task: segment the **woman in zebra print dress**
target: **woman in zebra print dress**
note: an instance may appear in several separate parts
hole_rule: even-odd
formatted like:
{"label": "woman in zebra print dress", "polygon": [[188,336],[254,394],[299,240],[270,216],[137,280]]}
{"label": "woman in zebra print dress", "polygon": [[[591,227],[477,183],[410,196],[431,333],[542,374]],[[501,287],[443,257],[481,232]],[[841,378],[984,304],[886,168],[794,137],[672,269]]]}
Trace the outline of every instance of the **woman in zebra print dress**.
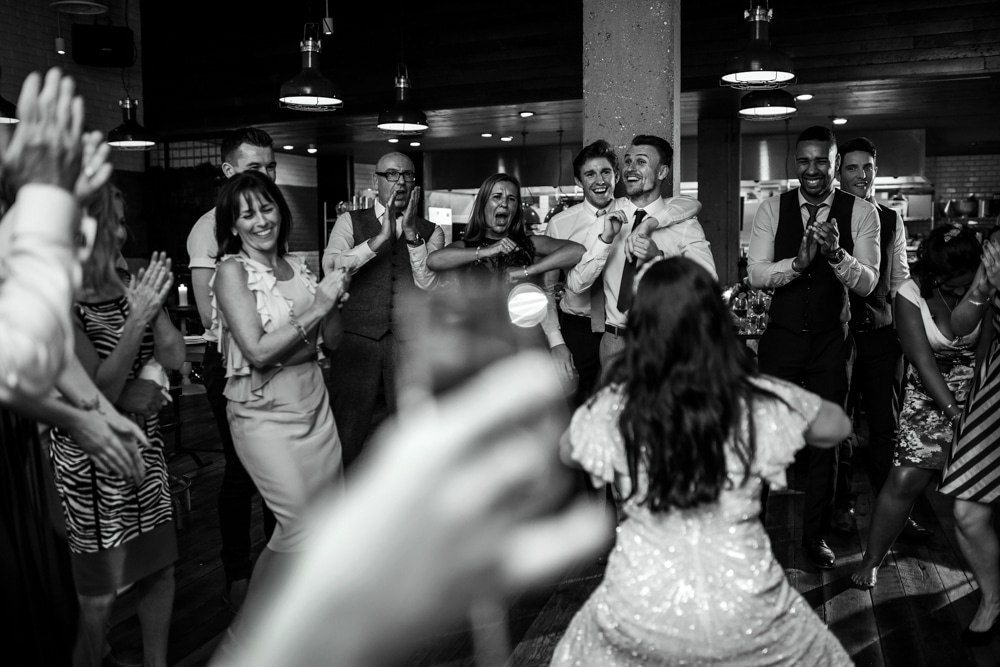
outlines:
{"label": "woman in zebra print dress", "polygon": [[52,430],[50,452],[56,487],[62,503],[80,609],[79,629],[74,654],[74,665],[98,665],[102,658],[107,622],[119,587],[135,582],[138,595],[146,665],[166,665],[167,641],[173,598],[173,563],[177,554],[166,468],[157,416],[165,398],[158,383],[139,378],[140,369],[154,358],[166,368],[178,369],[185,357],[183,338],[161,309],[172,284],[169,259],[155,253],[148,269],[134,279],[116,272],[115,266],[125,235],[123,202],[120,191],[108,185],[87,206],[87,212],[97,218],[98,230],[93,254],[84,267],[84,284],[75,306],[76,353],[100,390],[124,413],[130,414],[143,426],[150,445],[141,452],[146,474],[141,484],[98,469],[67,431]]}
{"label": "woman in zebra print dress", "polygon": [[968,644],[979,645],[990,643],[1000,617],[1000,546],[993,522],[993,506],[1000,498],[1000,382],[1000,340],[997,335],[1000,324],[1000,297],[996,290],[1000,283],[1000,237],[994,233],[983,246],[983,260],[971,289],[952,313],[952,326],[957,334],[964,333],[982,321],[982,335],[989,343],[989,348],[977,369],[967,401],[959,422],[955,441],[945,467],[940,492],[955,498],[956,537],[963,555],[970,566],[980,588],[981,601],[963,637]]}

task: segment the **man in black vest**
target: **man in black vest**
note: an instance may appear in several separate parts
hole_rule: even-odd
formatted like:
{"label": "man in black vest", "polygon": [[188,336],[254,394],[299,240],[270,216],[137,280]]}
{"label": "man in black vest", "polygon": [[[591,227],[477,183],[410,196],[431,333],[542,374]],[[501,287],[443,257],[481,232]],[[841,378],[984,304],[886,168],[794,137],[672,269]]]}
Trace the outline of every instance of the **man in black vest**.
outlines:
{"label": "man in black vest", "polygon": [[[871,294],[865,297],[850,293],[851,314],[850,327],[855,346],[855,352],[848,405],[856,410],[863,409],[868,427],[868,445],[865,449],[865,460],[870,481],[876,494],[880,491],[890,472],[898,428],[903,386],[903,353],[893,323],[892,296],[909,275],[904,224],[895,211],[876,202],[874,195],[874,180],[877,173],[876,148],[868,138],[858,137],[841,144],[838,177],[841,189],[876,206],[880,222],[880,249],[879,280]],[[845,448],[841,453],[833,528],[842,531],[854,531],[854,519],[849,494],[851,481],[850,448]],[[932,531],[909,519],[901,538],[925,539],[933,535]]]}
{"label": "man in black vest", "polygon": [[426,268],[426,255],[444,246],[444,235],[439,227],[416,215],[421,189],[415,186],[415,167],[408,157],[399,153],[390,153],[379,158],[373,178],[373,188],[378,192],[375,207],[344,213],[336,220],[322,259],[324,271],[344,267],[352,274],[349,299],[341,310],[345,335],[331,357],[329,394],[342,445],[345,470],[357,457],[372,429],[380,392],[385,401],[385,411],[390,414],[396,411],[396,368],[399,355],[399,305],[401,297],[414,288],[430,289],[437,283],[437,276]]}
{"label": "man in black vest", "polygon": [[[793,382],[827,399],[843,406],[847,395],[849,346],[847,323],[850,316],[848,290],[867,297],[878,283],[879,223],[874,205],[832,187],[838,163],[836,138],[828,128],[812,126],[797,138],[795,157],[800,188],[762,202],[754,219],[749,249],[748,276],[753,288],[774,288],[768,326],[759,343],[758,358],[761,372]],[[806,557],[819,568],[829,569],[835,566],[835,556],[824,540],[830,526],[836,480],[837,450],[806,447],[800,454],[806,477],[799,480],[805,495],[802,545]]]}

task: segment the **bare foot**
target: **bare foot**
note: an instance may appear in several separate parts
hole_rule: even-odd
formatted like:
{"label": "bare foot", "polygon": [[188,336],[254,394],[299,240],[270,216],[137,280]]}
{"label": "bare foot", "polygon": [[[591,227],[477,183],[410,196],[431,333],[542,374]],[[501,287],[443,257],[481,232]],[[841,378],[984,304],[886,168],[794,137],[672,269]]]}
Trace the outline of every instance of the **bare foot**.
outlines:
{"label": "bare foot", "polygon": [[1000,614],[1000,606],[988,604],[984,600],[977,609],[976,613],[968,626],[970,631],[977,632],[987,632],[995,625]]}
{"label": "bare foot", "polygon": [[866,590],[875,587],[877,580],[878,566],[872,567],[863,565],[851,574],[851,580],[859,587]]}

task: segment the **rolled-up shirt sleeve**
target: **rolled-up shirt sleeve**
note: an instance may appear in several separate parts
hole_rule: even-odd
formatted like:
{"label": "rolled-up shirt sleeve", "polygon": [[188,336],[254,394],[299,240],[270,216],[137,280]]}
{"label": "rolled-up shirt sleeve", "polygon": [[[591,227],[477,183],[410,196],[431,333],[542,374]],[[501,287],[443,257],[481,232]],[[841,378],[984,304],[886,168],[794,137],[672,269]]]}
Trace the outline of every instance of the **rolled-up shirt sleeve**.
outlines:
{"label": "rolled-up shirt sleeve", "polygon": [[856,202],[852,215],[851,229],[854,245],[852,253],[847,253],[842,261],[832,266],[839,279],[852,291],[862,296],[867,296],[873,291],[879,277],[879,241],[880,225],[877,213],[873,205],[863,200]]}
{"label": "rolled-up shirt sleeve", "polygon": [[345,268],[351,276],[374,257],[376,253],[372,251],[367,241],[355,247],[353,226],[349,212],[337,217],[322,258],[322,264],[324,272],[328,273],[337,268]]}
{"label": "rolled-up shirt sleeve", "polygon": [[435,225],[434,231],[426,242],[415,247],[407,245],[414,282],[419,289],[430,290],[436,287],[439,281],[439,277],[437,273],[427,268],[426,264],[428,255],[444,247],[444,233],[440,226]]}
{"label": "rolled-up shirt sleeve", "polygon": [[70,309],[79,272],[73,240],[73,231],[78,212],[75,200],[68,192],[52,186],[26,185],[18,191],[16,204],[2,220],[0,239],[0,392],[14,391],[39,396],[50,390],[72,352],[73,336]]}
{"label": "rolled-up shirt sleeve", "polygon": [[567,273],[566,284],[566,289],[579,293],[585,293],[600,277],[611,251],[613,244],[604,243],[600,238],[600,234],[603,228],[595,226],[588,234],[585,244],[586,250],[580,261]]}
{"label": "rolled-up shirt sleeve", "polygon": [[775,197],[761,204],[756,213],[752,227],[748,255],[748,276],[751,286],[758,289],[779,287],[789,283],[801,274],[792,269],[793,257],[774,262],[774,239],[778,222],[777,205],[779,198]]}

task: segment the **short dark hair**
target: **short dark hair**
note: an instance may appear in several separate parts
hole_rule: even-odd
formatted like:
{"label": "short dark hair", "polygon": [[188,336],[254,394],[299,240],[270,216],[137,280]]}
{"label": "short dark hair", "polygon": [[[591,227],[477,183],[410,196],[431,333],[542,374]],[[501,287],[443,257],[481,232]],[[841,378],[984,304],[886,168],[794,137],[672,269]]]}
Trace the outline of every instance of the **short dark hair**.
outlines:
{"label": "short dark hair", "polygon": [[834,133],[829,128],[822,126],[811,126],[802,132],[798,137],[796,141],[796,145],[800,143],[809,141],[824,142],[829,142],[832,146],[836,146],[837,142]]}
{"label": "short dark hair", "polygon": [[579,180],[583,164],[589,160],[593,159],[604,158],[608,160],[616,173],[618,172],[619,168],[617,155],[610,143],[604,140],[597,140],[583,148],[576,156],[573,161],[573,169],[575,178]]}
{"label": "short dark hair", "polygon": [[242,241],[238,234],[232,234],[244,200],[252,194],[257,195],[274,204],[278,207],[281,222],[277,240],[278,255],[283,256],[287,251],[287,240],[289,236],[292,220],[289,207],[279,188],[266,175],[251,170],[234,175],[225,182],[219,194],[215,210],[216,216],[216,236],[219,248],[218,260],[227,255],[239,253],[242,249]]}
{"label": "short dark hair", "polygon": [[263,148],[271,148],[274,142],[268,133],[260,129],[253,127],[244,127],[231,131],[224,139],[221,146],[222,163],[232,163],[236,152],[242,144],[247,144]]}
{"label": "short dark hair", "polygon": [[653,146],[659,154],[661,164],[672,168],[672,164],[673,150],[669,142],[655,135],[637,135],[632,140],[630,146],[646,145]]}
{"label": "short dark hair", "polygon": [[876,148],[873,142],[866,137],[855,137],[845,142],[839,149],[840,156],[852,152],[865,152],[871,155],[873,159],[876,158]]}

